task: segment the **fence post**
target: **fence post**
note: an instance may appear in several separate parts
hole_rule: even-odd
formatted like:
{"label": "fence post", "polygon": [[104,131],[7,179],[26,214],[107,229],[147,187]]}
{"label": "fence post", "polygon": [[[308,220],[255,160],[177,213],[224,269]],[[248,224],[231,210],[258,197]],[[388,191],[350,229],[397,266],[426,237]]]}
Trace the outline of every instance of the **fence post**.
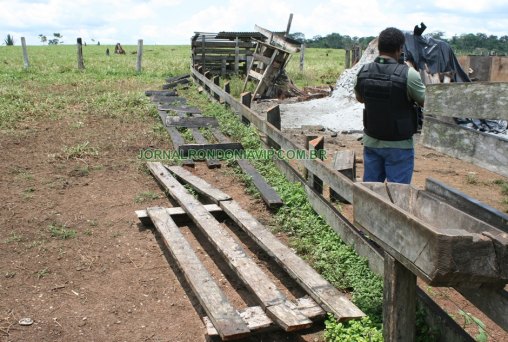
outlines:
{"label": "fence post", "polygon": [[[241,103],[245,106],[251,108],[252,94],[251,92],[245,92],[240,95],[241,101]],[[243,124],[248,125],[250,124],[250,122],[247,118],[242,115],[241,119]]]}
{"label": "fence post", "polygon": [[[274,126],[279,130],[281,130],[281,122],[280,109],[279,105],[276,105],[270,108],[269,108],[266,114],[266,121]],[[269,137],[268,136],[267,141],[268,146],[276,150],[280,150],[280,145],[279,145]]]}
{"label": "fence post", "polygon": [[24,68],[27,69],[29,68],[29,62],[27,50],[26,45],[25,37],[21,37],[21,41],[23,53],[24,61]]}
{"label": "fence post", "polygon": [[348,69],[351,67],[351,51],[350,49],[346,49],[345,52],[345,68]]}
{"label": "fence post", "polygon": [[77,47],[78,65],[78,69],[82,70],[85,69],[83,57],[82,44],[82,38],[77,38]]}
{"label": "fence post", "polygon": [[142,67],[142,63],[143,45],[143,40],[141,39],[138,40],[137,57],[136,70],[139,74],[141,71]]}
{"label": "fence post", "polygon": [[300,59],[300,72],[303,72],[304,66],[304,62],[305,48],[305,44],[301,44]]}
{"label": "fence post", "polygon": [[235,42],[235,61],[234,70],[235,74],[238,74],[239,72],[239,39],[240,38],[236,37]]}

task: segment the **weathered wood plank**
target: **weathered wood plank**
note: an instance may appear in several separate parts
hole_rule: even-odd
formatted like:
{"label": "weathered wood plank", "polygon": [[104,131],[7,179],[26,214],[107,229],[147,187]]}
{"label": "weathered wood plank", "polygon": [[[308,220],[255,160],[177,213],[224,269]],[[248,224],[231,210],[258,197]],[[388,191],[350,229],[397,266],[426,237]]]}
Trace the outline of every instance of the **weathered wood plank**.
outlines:
{"label": "weathered wood plank", "polygon": [[151,96],[151,101],[155,103],[169,105],[167,104],[180,105],[185,105],[186,103],[186,99],[184,98],[172,96],[156,95]]}
{"label": "weathered wood plank", "polygon": [[[487,119],[499,119],[508,120],[508,83],[504,82],[467,82],[463,83],[435,84],[428,85],[426,90],[425,109],[426,113],[438,116],[470,118]],[[460,102],[456,100],[460,98]]]}
{"label": "weathered wood plank", "polygon": [[251,331],[240,316],[229,302],[226,296],[219,287],[195,254],[187,241],[180,231],[165,208],[148,208],[147,212],[155,226],[160,233],[166,246],[179,266],[200,303],[220,335],[224,339],[240,338],[248,335]]}
{"label": "weathered wood plank", "polygon": [[[200,41],[197,50],[200,54],[203,47],[204,45],[205,50],[209,48],[233,48],[233,50],[236,46],[235,41],[205,41],[202,46]],[[253,48],[255,47],[255,43],[251,42],[246,42],[240,41],[238,45],[241,48]],[[195,46],[197,45],[192,45]]]}
{"label": "weathered wood plank", "polygon": [[[268,317],[260,306],[255,306],[242,309],[237,311],[247,325],[251,332],[263,332],[273,330],[275,327],[272,320]],[[207,316],[203,317],[203,321],[207,330],[207,335],[211,337],[218,336],[218,333],[211,321]]]}
{"label": "weathered wood plank", "polygon": [[[180,207],[171,207],[169,208],[165,208],[167,212],[175,222],[187,218],[187,213]],[[148,226],[154,225],[153,223],[148,215],[147,210],[136,210],[135,213],[138,218],[143,225]],[[207,204],[203,206],[211,213],[214,214],[222,212],[222,209],[216,204]]]}
{"label": "weathered wood plank", "polygon": [[472,129],[459,126],[460,125],[446,123],[432,117],[426,116],[424,121],[422,135],[422,145],[429,147],[453,157],[470,162],[477,165],[502,175],[508,177],[508,139],[501,137],[503,136],[489,134]]}
{"label": "weathered wood plank", "polygon": [[[281,120],[280,109],[279,105],[275,105],[268,109],[266,113],[266,121],[278,129],[281,130]],[[272,140],[272,139],[268,137],[267,139],[268,141],[268,146],[275,149],[276,150],[280,150],[280,145],[279,145]]]}
{"label": "weathered wood plank", "polygon": [[220,201],[231,200],[231,197],[227,194],[212,186],[201,178],[194,175],[190,172],[182,167],[176,166],[165,166],[169,171],[181,181],[192,186],[197,192],[211,200],[217,205]]}
{"label": "weathered wood plank", "polygon": [[154,95],[161,96],[178,96],[178,95],[177,91],[172,91],[162,90],[164,91],[156,90],[149,90],[145,91],[145,93],[146,96],[156,96]]}
{"label": "weathered wood plank", "polygon": [[[234,153],[240,151],[244,149],[241,143],[232,142],[230,143],[219,143],[197,144],[191,144],[181,145],[178,150],[182,155],[189,156],[196,159],[200,158],[204,159],[208,154],[212,154],[214,158],[215,157],[222,152],[227,153]],[[204,157],[201,156],[204,155]]]}
{"label": "weathered wood plank", "polygon": [[[300,47],[297,45],[290,43],[282,36],[278,34],[272,32],[257,25],[255,25],[255,30],[261,33],[279,45],[285,50],[289,52],[296,53],[300,51]],[[270,41],[267,43],[271,43]]]}
{"label": "weathered wood plank", "polygon": [[240,167],[244,173],[251,177],[252,181],[254,185],[258,190],[263,200],[269,208],[277,208],[283,206],[283,201],[277,193],[267,182],[255,168],[246,160],[242,159],[238,159],[237,162]]}
{"label": "weathered wood plank", "polygon": [[[337,171],[344,175],[353,181],[357,180],[356,179],[356,173],[355,152],[352,150],[345,150],[341,151],[338,151],[334,154],[332,162],[332,168]],[[330,192],[330,200],[336,200],[342,202],[347,202],[331,189]]]}
{"label": "weathered wood plank", "polygon": [[323,306],[327,311],[332,313],[340,320],[345,320],[362,317],[364,313],[348,300],[346,296],[341,293],[288,247],[282,243],[265,227],[249,213],[239,206],[236,201],[223,201],[218,204],[228,216],[241,228],[294,279],[298,282],[315,301]]}
{"label": "weathered wood plank", "polygon": [[166,82],[170,83],[173,82],[184,79],[186,79],[190,78],[191,75],[189,74],[184,74],[184,75],[169,77],[170,78],[166,78]]}
{"label": "weathered wood plank", "polygon": [[260,61],[265,64],[269,64],[271,60],[270,58],[263,55],[262,54],[254,53],[253,56],[254,60],[256,60]]}
{"label": "weathered wood plank", "polygon": [[218,127],[218,123],[216,119],[212,117],[177,117],[167,116],[165,123],[166,126],[173,126],[190,128],[211,127]]}
{"label": "weathered wood plank", "polygon": [[508,233],[508,215],[477,200],[453,188],[452,188],[441,182],[432,178],[426,178],[425,190],[437,196],[447,203],[460,210],[489,224]]}
{"label": "weathered wood plank", "polygon": [[312,323],[309,319],[299,312],[289,308],[286,303],[287,299],[271,280],[245,252],[241,246],[228,234],[198,200],[193,197],[169,172],[161,163],[147,163],[149,169],[158,181],[187,213],[192,220],[208,238],[208,239],[243,282],[252,292],[269,317],[285,330],[290,331],[309,327]]}
{"label": "weathered wood plank", "polygon": [[385,253],[384,279],[383,296],[383,337],[385,341],[401,341],[408,342],[415,341],[416,336],[415,332],[416,322],[416,276],[391,256]]}
{"label": "weathered wood plank", "polygon": [[171,111],[187,113],[192,114],[200,114],[202,113],[200,109],[195,107],[190,107],[183,105],[179,106],[167,104],[162,104],[158,106],[158,110],[165,111]]}

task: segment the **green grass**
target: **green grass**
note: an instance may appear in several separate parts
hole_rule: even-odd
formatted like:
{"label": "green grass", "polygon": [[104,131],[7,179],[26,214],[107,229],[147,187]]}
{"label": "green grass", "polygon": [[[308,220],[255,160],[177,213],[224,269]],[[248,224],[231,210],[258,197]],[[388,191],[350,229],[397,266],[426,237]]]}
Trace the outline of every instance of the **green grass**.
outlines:
{"label": "green grass", "polygon": [[151,201],[160,198],[160,196],[152,191],[145,191],[136,195],[134,199],[134,202],[140,204],[138,203],[143,203]]}
{"label": "green grass", "polygon": [[50,233],[51,237],[63,240],[74,238],[77,236],[77,231],[69,228],[64,225],[58,224],[53,224],[49,225],[48,229]]}

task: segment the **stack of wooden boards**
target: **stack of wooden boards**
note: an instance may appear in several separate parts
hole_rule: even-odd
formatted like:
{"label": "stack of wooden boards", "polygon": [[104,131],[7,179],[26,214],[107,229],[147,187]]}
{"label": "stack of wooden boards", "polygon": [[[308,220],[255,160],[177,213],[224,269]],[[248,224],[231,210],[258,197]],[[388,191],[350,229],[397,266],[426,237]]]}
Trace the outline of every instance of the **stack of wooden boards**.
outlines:
{"label": "stack of wooden boards", "polygon": [[[156,207],[136,212],[143,223],[152,223],[158,231],[207,315],[204,319],[209,335],[218,335],[225,340],[241,338],[251,334],[269,329],[281,329],[288,332],[310,327],[314,321],[323,319],[325,312],[331,313],[340,320],[357,319],[365,315],[340,292],[323,278],[288,247],[282,243],[265,227],[228,195],[212,186],[181,167],[167,167],[160,163],[149,162],[148,167],[153,175],[170,196],[179,204],[181,208],[166,208]],[[259,305],[241,310],[235,309],[219,286],[210,275],[180,231],[172,217],[184,212],[207,238],[250,292]],[[212,214],[213,211],[222,211],[239,227],[263,250],[296,281],[309,297],[299,298],[294,301],[289,300],[271,279],[245,251],[244,249],[219,222]],[[190,185],[194,190],[214,204],[206,206],[200,203],[178,180]]]}
{"label": "stack of wooden boards", "polygon": [[[157,106],[158,113],[164,126],[171,138],[174,151],[177,151],[182,158],[182,165],[194,167],[196,161],[205,160],[209,169],[222,167],[220,161],[215,158],[209,158],[205,153],[210,152],[227,151],[233,153],[243,150],[242,144],[232,141],[220,131],[216,118],[204,116],[199,108],[188,106],[185,98],[179,97],[175,87],[182,84],[187,84],[189,75],[167,78],[167,83],[162,87],[167,90],[152,90],[144,92]],[[259,191],[262,198],[269,208],[279,208],[283,203],[281,198],[247,159],[237,159],[237,163],[242,170],[252,181],[254,185]],[[185,128],[191,131],[193,141],[186,141],[182,132]],[[170,84],[173,88],[168,87]],[[201,157],[204,153],[205,157]]]}

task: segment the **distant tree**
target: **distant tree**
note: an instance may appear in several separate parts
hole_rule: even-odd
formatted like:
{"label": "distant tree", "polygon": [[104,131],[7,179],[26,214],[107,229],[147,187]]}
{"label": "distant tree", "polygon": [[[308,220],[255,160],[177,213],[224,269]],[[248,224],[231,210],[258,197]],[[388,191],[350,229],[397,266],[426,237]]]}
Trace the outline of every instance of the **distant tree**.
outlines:
{"label": "distant tree", "polygon": [[299,32],[295,32],[288,35],[289,37],[302,43],[306,42],[305,41],[305,35],[303,33]]}
{"label": "distant tree", "polygon": [[60,40],[64,37],[59,33],[53,33],[54,38],[49,40],[48,41],[48,45],[54,45],[63,44],[63,40]]}
{"label": "distant tree", "polygon": [[429,37],[440,40],[447,40],[444,37],[444,32],[442,31],[436,31],[424,35],[424,36]]}
{"label": "distant tree", "polygon": [[47,37],[45,35],[41,34],[37,35],[39,36],[41,43],[45,44],[43,43],[47,42]]}
{"label": "distant tree", "polygon": [[5,39],[4,41],[5,45],[10,46],[14,45],[14,37],[12,35],[8,34]]}

